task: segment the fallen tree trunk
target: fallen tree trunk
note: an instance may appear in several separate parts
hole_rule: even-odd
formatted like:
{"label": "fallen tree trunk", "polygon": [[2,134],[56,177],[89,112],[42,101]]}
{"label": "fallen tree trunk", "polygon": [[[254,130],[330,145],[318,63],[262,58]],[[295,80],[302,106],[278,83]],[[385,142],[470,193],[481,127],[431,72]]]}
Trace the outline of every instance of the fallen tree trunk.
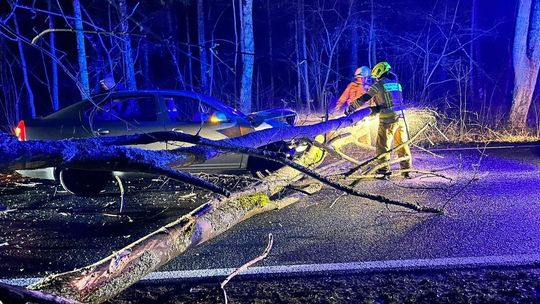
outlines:
{"label": "fallen tree trunk", "polygon": [[[355,195],[420,211],[435,212],[439,210],[391,200],[384,197],[361,192],[326,178],[307,167],[322,161],[323,151],[314,145],[309,151],[294,161],[288,160],[283,154],[252,148],[278,141],[308,138],[352,125],[371,113],[366,109],[355,112],[349,116],[308,126],[286,127],[255,132],[237,138],[215,141],[191,135],[172,132],[160,132],[126,136],[56,141],[40,141],[18,142],[12,137],[0,135],[0,152],[4,157],[0,161],[0,171],[49,167],[71,168],[93,170],[136,171],[163,175],[225,195],[215,197],[187,215],[92,265],[64,273],[49,276],[29,288],[60,295],[80,302],[100,303],[112,297],[192,246],[200,244],[248,218],[258,213],[279,208],[269,197],[300,178],[302,172],[327,184]],[[227,190],[187,173],[171,168],[171,166],[183,166],[204,161],[231,151],[274,160],[289,166],[281,169],[266,177],[263,182],[245,191],[231,194]],[[171,140],[191,143],[197,146],[167,151],[149,151],[123,146]]]}
{"label": "fallen tree trunk", "polygon": [[[228,198],[218,197],[211,200],[190,213],[145,237],[127,246],[110,256],[90,266],[64,273],[49,276],[28,288],[56,294],[79,301],[89,303],[101,303],[112,297],[191,247],[202,243],[229,229],[238,223],[256,214],[278,208],[268,197],[280,191],[291,182],[297,180],[302,176],[300,172],[288,167],[284,167],[265,178],[264,182],[257,185],[246,191],[233,194]],[[313,147],[296,161],[303,166],[312,166],[321,162],[323,158],[323,153],[319,148]]]}

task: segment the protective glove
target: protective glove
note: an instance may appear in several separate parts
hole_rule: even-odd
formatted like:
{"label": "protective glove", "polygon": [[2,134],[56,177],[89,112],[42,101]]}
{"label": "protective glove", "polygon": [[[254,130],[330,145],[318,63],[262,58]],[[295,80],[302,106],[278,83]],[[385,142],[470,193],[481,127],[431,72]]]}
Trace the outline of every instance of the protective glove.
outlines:
{"label": "protective glove", "polygon": [[356,109],[355,102],[354,102],[350,104],[349,104],[345,111],[345,114],[348,115],[352,114]]}
{"label": "protective glove", "polygon": [[347,116],[354,112],[354,109],[353,111],[349,105],[345,110],[344,112]]}
{"label": "protective glove", "polygon": [[380,112],[381,111],[381,107],[377,105],[376,106],[370,107],[368,108],[371,110],[371,114],[376,114]]}

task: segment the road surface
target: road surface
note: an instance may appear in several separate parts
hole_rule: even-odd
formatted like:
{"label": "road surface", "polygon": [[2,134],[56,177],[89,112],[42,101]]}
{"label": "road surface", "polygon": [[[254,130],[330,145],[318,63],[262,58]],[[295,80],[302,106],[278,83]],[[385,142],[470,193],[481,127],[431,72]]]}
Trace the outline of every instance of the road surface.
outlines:
{"label": "road surface", "polygon": [[[368,181],[358,184],[357,190],[385,195],[391,198],[444,208],[447,212],[442,215],[424,214],[351,196],[344,196],[338,191],[327,188],[284,209],[255,216],[203,245],[192,249],[161,268],[161,272],[215,269],[225,269],[237,267],[259,255],[266,246],[268,234],[272,232],[274,244],[268,258],[256,265],[262,268],[295,265],[299,267],[316,267],[320,265],[359,265],[358,263],[408,260],[435,261],[450,261],[460,258],[466,261],[482,261],[485,257],[502,256],[510,259],[528,256],[530,262],[540,255],[540,191],[536,190],[540,182],[540,147],[530,147],[495,149],[456,149],[435,151],[440,157],[418,151],[415,155],[415,167],[421,169],[446,169],[440,172],[453,180],[417,175],[412,180]],[[75,197],[60,191],[51,183],[0,186],[0,208],[8,210],[0,213],[0,278],[40,277],[51,272],[65,271],[92,263],[195,208],[204,198],[200,191],[195,198],[183,185],[146,180],[129,183],[126,198],[126,214],[118,216],[119,198],[113,186],[105,194],[93,199]]]}

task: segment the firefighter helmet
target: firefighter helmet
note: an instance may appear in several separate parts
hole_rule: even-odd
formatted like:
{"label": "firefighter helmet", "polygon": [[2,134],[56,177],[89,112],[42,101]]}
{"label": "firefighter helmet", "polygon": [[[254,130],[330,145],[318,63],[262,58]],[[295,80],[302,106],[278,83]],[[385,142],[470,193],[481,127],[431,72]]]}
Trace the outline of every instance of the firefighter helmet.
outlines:
{"label": "firefighter helmet", "polygon": [[371,73],[371,71],[369,67],[365,66],[361,66],[355,70],[354,76],[357,77],[369,77]]}
{"label": "firefighter helmet", "polygon": [[385,73],[389,71],[390,71],[391,67],[388,63],[384,61],[377,64],[376,64],[371,72],[371,76],[375,78],[379,78]]}

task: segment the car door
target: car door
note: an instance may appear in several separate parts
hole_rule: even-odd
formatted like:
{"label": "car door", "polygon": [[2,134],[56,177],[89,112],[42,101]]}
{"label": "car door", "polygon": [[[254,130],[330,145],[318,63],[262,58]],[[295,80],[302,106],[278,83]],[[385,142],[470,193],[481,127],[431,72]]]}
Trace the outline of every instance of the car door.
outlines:
{"label": "car door", "polygon": [[[97,136],[113,136],[146,133],[160,131],[164,131],[164,122],[161,108],[155,95],[130,95],[124,96],[112,96],[99,104],[99,106],[93,106],[88,109],[85,116],[86,116],[93,134]],[[166,144],[162,142],[151,143],[153,144],[141,145],[137,145],[137,147],[154,150],[166,149]]]}
{"label": "car door", "polygon": [[[172,131],[201,136],[213,140],[225,139],[231,136],[230,130],[235,130],[237,125],[236,119],[220,111],[206,103],[203,100],[187,96],[171,94],[163,94],[162,98],[169,121],[165,123],[165,129]],[[239,154],[229,153],[210,160],[202,164],[195,164],[187,168],[191,171],[226,170],[240,169],[243,155]],[[167,142],[167,148],[172,149],[191,146],[190,144],[179,142]]]}

